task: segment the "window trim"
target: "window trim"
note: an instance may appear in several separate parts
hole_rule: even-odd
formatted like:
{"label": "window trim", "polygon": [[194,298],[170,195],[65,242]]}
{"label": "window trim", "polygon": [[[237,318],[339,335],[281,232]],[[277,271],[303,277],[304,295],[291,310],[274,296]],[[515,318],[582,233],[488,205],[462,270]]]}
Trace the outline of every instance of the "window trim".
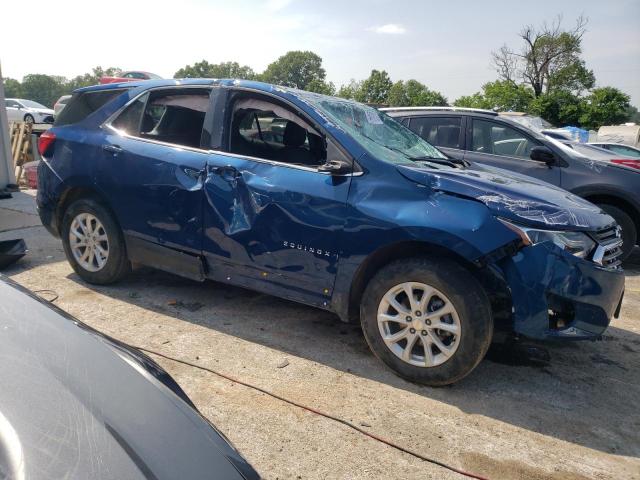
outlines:
{"label": "window trim", "polygon": [[[230,156],[234,158],[245,159],[275,166],[282,166],[295,169],[313,172],[323,175],[331,175],[331,172],[320,172],[315,168],[275,161],[244,155],[237,154],[221,149],[207,149],[192,147],[155,140],[128,134],[114,127],[111,123],[127,108],[142,96],[154,90],[159,90],[193,88],[201,89],[208,88],[212,90],[215,88],[231,88],[220,85],[205,84],[203,85],[182,85],[158,87],[149,88],[142,91],[136,95],[115,112],[102,123],[99,128],[110,131],[115,134],[121,137],[167,147],[175,148],[190,151],[196,153]],[[269,94],[260,90],[236,87],[232,90],[245,90],[252,93],[261,93],[279,99],[292,106],[297,113],[299,109],[286,100],[274,95]],[[351,173],[340,176],[359,176],[364,173],[353,159],[351,155],[347,153],[348,158],[352,159],[354,168]],[[344,152],[344,147],[334,139],[334,143]],[[326,135],[326,131],[321,128],[321,132]],[[311,123],[315,126],[318,125],[310,119]],[[360,171],[354,170],[357,165]]]}

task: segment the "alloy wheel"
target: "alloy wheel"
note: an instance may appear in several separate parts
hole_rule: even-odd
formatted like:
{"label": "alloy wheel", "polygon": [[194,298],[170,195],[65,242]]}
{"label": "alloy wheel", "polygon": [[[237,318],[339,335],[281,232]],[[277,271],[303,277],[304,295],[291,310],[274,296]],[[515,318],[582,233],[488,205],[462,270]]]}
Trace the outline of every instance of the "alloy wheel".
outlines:
{"label": "alloy wheel", "polygon": [[69,243],[73,256],[80,266],[86,270],[92,272],[96,272],[102,269],[106,265],[109,254],[109,243],[107,235],[103,225],[97,217],[88,213],[80,213],[72,220],[69,232]]}
{"label": "alloy wheel", "polygon": [[458,314],[452,303],[443,293],[429,285],[418,282],[405,282],[392,287],[382,298],[378,306],[377,320],[380,334],[385,344],[393,354],[405,362],[418,367],[435,367],[445,362],[454,355],[460,343],[461,325]]}

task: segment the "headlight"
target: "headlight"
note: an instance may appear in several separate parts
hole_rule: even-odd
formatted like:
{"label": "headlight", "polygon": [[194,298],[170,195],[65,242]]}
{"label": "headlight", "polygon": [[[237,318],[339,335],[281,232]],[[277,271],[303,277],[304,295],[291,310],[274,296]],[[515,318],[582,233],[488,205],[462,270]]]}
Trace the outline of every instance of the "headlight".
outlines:
{"label": "headlight", "polygon": [[543,230],[526,227],[509,222],[502,219],[499,219],[503,224],[518,234],[525,245],[532,245],[549,241],[553,243],[563,250],[576,256],[582,258],[587,257],[593,250],[596,244],[589,236],[582,232],[560,231]]}

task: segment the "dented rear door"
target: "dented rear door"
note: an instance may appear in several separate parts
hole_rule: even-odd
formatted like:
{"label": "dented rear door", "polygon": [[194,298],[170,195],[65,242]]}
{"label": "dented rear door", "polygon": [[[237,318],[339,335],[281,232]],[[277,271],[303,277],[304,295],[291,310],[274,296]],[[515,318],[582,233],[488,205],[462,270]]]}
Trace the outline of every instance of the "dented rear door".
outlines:
{"label": "dented rear door", "polygon": [[203,251],[208,263],[211,278],[249,287],[307,303],[326,307],[333,290],[349,185],[351,177],[335,177],[309,169],[216,152],[210,154],[204,186],[205,199]]}

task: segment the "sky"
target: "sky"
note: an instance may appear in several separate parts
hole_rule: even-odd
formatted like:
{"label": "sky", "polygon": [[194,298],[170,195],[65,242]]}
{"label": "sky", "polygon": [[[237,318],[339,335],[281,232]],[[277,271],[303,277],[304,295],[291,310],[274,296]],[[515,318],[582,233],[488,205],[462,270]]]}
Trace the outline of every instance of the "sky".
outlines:
{"label": "sky", "polygon": [[328,80],[339,86],[353,79],[365,79],[373,68],[386,70],[394,81],[414,78],[443,93],[451,102],[460,96],[474,93],[486,82],[497,77],[491,66],[491,52],[505,43],[519,49],[517,33],[526,24],[539,25],[562,14],[564,27],[570,28],[578,15],[583,14],[590,19],[583,42],[583,57],[588,67],[594,70],[598,86],[615,86],[631,96],[631,103],[640,108],[640,0],[564,0],[526,2],[494,0],[473,1],[389,0],[308,0],[222,1],[206,0],[152,1],[30,0],[28,11],[22,2],[3,2],[0,32],[0,59],[3,76],[20,79],[27,73],[42,73],[71,77],[87,72],[96,65],[120,67],[125,70],[146,70],[171,78],[180,67],[205,59],[210,62],[236,61],[260,72],[271,62],[290,50],[311,50],[322,57]]}

